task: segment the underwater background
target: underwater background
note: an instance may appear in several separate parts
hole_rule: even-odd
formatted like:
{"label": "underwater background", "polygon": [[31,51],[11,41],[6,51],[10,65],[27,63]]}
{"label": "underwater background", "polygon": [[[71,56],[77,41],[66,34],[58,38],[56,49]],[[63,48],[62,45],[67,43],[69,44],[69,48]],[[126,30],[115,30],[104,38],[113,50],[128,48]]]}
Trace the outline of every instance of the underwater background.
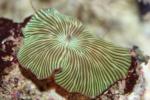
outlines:
{"label": "underwater background", "polygon": [[[78,95],[74,96],[70,95],[66,97],[61,96],[55,92],[55,88],[49,91],[44,92],[40,92],[33,83],[22,75],[18,67],[17,59],[15,57],[16,53],[17,53],[22,42],[22,35],[21,28],[24,27],[32,15],[37,11],[43,8],[55,8],[60,12],[66,15],[75,17],[87,26],[88,30],[94,34],[98,37],[102,37],[102,38],[115,44],[127,48],[133,48],[131,47],[136,46],[141,50],[143,55],[147,57],[150,55],[150,49],[149,45],[150,41],[150,2],[147,0],[0,0],[0,43],[1,41],[0,50],[0,69],[1,67],[0,74],[0,100],[67,100],[88,100],[90,99],[82,96],[83,95]],[[150,65],[148,62],[144,63],[138,63],[138,67],[131,69],[128,75],[129,76],[128,80],[123,80],[119,81],[115,84],[102,95],[95,99],[100,100],[150,100],[150,95],[149,97],[150,92],[149,88],[150,80]]]}

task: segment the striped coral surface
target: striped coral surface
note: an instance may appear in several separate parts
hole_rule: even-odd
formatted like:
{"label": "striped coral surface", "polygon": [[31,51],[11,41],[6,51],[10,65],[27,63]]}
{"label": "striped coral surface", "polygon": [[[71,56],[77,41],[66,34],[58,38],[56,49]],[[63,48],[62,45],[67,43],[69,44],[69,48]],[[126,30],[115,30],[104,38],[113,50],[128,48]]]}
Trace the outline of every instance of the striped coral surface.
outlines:
{"label": "striped coral surface", "polygon": [[55,79],[56,83],[65,89],[70,92],[77,92],[90,97],[94,97],[101,94],[104,91],[111,85],[118,80],[126,76],[128,72],[128,68],[130,67],[131,59],[128,49],[117,46],[111,43],[107,42],[101,38],[97,37],[93,34],[91,34],[83,24],[75,18],[68,16],[63,15],[56,10],[52,8],[48,9],[43,9],[36,12],[30,21],[23,30],[24,35],[24,39],[23,44],[19,51],[18,56],[19,61],[25,68],[29,69],[36,75],[38,79],[43,79],[51,76],[53,71],[60,68],[61,72],[55,75]]}

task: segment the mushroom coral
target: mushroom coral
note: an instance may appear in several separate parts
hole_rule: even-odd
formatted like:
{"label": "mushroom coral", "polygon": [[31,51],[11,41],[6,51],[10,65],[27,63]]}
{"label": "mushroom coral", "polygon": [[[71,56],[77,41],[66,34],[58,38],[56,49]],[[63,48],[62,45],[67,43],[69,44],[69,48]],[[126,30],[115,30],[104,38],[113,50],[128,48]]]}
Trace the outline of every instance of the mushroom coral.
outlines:
{"label": "mushroom coral", "polygon": [[47,9],[42,9],[36,12],[23,30],[24,37],[23,44],[20,49],[17,56],[20,63],[25,69],[29,69],[38,79],[45,79],[52,75],[53,71],[57,69],[61,69],[60,73],[55,74],[54,78],[56,83],[57,84],[62,87],[66,90],[70,92],[75,92],[80,93],[89,97],[94,97],[99,95],[102,93],[118,80],[123,78],[127,75],[131,62],[131,56],[128,48],[123,48],[115,45],[109,42],[107,42],[101,38],[97,37],[93,34],[87,30],[86,26],[83,25],[80,21],[75,18],[68,16],[63,15],[53,8]]}

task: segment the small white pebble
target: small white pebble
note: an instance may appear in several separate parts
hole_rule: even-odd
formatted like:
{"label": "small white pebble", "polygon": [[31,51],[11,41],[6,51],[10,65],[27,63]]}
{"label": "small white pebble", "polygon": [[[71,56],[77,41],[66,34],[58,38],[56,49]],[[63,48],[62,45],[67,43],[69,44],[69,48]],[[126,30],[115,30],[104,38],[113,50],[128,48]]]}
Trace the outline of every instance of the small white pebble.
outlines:
{"label": "small white pebble", "polygon": [[58,94],[57,94],[55,90],[54,89],[50,91],[49,97],[51,97],[55,100],[65,100],[65,98],[64,98]]}

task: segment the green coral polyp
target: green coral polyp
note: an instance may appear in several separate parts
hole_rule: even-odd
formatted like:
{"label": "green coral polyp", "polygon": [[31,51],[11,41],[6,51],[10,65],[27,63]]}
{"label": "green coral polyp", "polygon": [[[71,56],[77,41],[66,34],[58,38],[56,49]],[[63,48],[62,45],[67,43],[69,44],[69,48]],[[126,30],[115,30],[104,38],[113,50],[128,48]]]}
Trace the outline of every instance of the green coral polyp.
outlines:
{"label": "green coral polyp", "polygon": [[67,47],[71,49],[75,49],[78,48],[79,44],[80,44],[78,39],[75,37],[70,37],[70,39],[68,39],[66,35],[62,35],[61,37],[61,35],[57,38],[58,40],[60,45],[65,46],[63,47]]}
{"label": "green coral polyp", "polygon": [[23,44],[18,53],[18,59],[21,64],[26,68],[30,70],[36,75],[38,79],[44,79],[51,76],[54,70],[60,68],[62,69],[61,73],[55,74],[55,79],[56,83],[65,89],[70,92],[77,92],[87,96],[94,97],[101,94],[104,91],[111,85],[118,80],[126,76],[129,66],[130,68],[131,58],[128,49],[117,46],[102,39],[94,36],[89,32],[87,30],[85,26],[81,22],[74,18],[63,15],[54,9],[42,9],[35,14],[30,21],[23,30],[24,38]]}

